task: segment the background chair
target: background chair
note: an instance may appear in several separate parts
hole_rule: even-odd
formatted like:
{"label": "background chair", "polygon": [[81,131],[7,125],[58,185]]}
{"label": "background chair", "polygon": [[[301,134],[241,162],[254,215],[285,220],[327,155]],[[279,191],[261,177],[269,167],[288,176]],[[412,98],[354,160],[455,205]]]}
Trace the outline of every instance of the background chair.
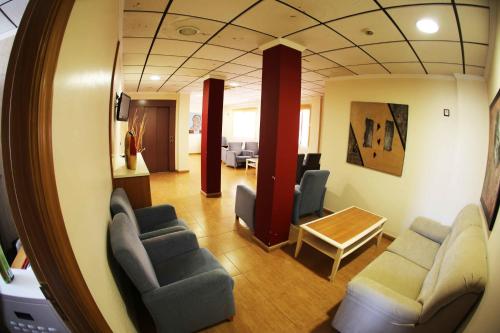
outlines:
{"label": "background chair", "polygon": [[222,136],[221,139],[221,145],[222,147],[226,147],[228,146],[227,142],[227,138],[224,136]]}
{"label": "background chair", "polygon": [[252,157],[252,152],[246,151],[242,149],[242,142],[229,142],[227,150],[225,153],[225,161],[224,159],[225,164],[234,168],[244,165],[246,163],[246,159]]}
{"label": "background chair", "polygon": [[301,179],[302,179],[304,173],[309,170],[320,170],[320,164],[321,154],[319,153],[310,153],[306,155],[303,165],[300,172],[300,177],[297,182],[297,184],[299,184]]}
{"label": "background chair", "polygon": [[259,153],[259,149],[258,142],[245,142],[245,147],[244,151],[252,153],[252,157],[257,158],[258,158]]}
{"label": "background chair", "polygon": [[134,230],[135,227],[126,214],[118,213],[109,226],[111,247],[114,256],[140,293],[143,301],[154,321],[158,332],[193,332],[233,317],[235,313],[233,290],[234,283],[231,277],[210,252],[205,249],[200,249],[195,234],[189,231],[182,231],[151,238],[141,242]]}
{"label": "background chair", "polygon": [[[294,200],[294,204],[291,223],[298,226],[300,217],[309,214],[315,213],[319,216],[323,216],[323,210],[324,198],[326,190],[326,183],[329,176],[330,172],[326,170],[309,170],[304,175],[301,184],[295,186]],[[246,225],[253,233],[255,225],[255,207],[256,195],[254,191],[245,185],[238,185],[236,190],[235,209],[235,222],[238,223],[240,218]]]}
{"label": "background chair", "polygon": [[134,210],[131,205],[127,195],[123,188],[116,188],[112,193],[110,203],[110,208],[112,216],[114,216],[119,213],[125,213],[133,224],[134,224],[136,232],[141,239],[145,239],[159,235],[178,231],[189,230],[188,226],[180,219],[178,219],[174,207],[167,204],[143,208]]}
{"label": "background chair", "polygon": [[301,179],[302,177],[302,173],[303,165],[305,154],[298,154],[297,161],[296,180],[296,184],[300,184]]}
{"label": "background chair", "polygon": [[326,185],[330,172],[327,170],[307,170],[303,176],[300,185],[295,185],[294,203],[294,207],[292,221],[293,224],[298,225],[300,217],[306,215],[314,213],[321,217],[323,213],[324,198],[326,190]]}

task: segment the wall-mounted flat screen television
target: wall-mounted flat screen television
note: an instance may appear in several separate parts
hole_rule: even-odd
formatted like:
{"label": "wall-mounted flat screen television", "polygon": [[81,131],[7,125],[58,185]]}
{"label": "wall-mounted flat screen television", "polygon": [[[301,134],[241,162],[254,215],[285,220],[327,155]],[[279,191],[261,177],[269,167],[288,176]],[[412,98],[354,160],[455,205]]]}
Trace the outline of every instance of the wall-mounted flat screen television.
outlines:
{"label": "wall-mounted flat screen television", "polygon": [[118,100],[117,107],[117,120],[120,121],[128,121],[129,114],[129,110],[131,99],[128,95],[122,92]]}

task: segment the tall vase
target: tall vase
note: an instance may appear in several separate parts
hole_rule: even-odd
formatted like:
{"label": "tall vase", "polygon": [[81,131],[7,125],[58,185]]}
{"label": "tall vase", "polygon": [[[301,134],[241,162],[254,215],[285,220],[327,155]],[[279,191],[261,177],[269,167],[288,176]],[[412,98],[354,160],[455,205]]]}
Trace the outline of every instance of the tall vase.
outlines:
{"label": "tall vase", "polygon": [[133,131],[128,131],[126,135],[125,142],[125,151],[127,169],[136,170],[137,162],[137,153],[135,135]]}

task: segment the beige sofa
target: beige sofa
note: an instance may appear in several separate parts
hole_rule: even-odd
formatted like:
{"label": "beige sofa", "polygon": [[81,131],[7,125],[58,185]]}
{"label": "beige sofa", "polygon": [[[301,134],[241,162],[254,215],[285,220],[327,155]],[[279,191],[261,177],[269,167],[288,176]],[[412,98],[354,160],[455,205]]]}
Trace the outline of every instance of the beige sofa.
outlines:
{"label": "beige sofa", "polygon": [[333,327],[343,333],[371,332],[453,332],[480,298],[484,290],[487,278],[486,243],[479,207],[475,205],[467,205],[457,216],[451,228],[425,218],[419,218],[388,247],[386,251],[371,263],[348,284],[347,293],[338,310],[332,323]]}

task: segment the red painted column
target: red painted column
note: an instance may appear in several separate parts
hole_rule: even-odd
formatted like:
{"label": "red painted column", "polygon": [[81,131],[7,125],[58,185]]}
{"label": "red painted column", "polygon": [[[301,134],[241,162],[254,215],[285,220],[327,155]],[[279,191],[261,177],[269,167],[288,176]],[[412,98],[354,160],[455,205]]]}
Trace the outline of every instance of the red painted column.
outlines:
{"label": "red painted column", "polygon": [[201,192],[208,197],[219,197],[221,194],[221,141],[223,108],[224,80],[210,78],[204,81],[203,94],[202,116],[201,165]]}
{"label": "red painted column", "polygon": [[298,146],[301,86],[301,52],[292,48],[282,45],[277,45],[264,51],[263,64],[259,153],[259,163],[257,187],[255,236],[267,246],[279,244],[288,240],[289,231],[292,215]]}

